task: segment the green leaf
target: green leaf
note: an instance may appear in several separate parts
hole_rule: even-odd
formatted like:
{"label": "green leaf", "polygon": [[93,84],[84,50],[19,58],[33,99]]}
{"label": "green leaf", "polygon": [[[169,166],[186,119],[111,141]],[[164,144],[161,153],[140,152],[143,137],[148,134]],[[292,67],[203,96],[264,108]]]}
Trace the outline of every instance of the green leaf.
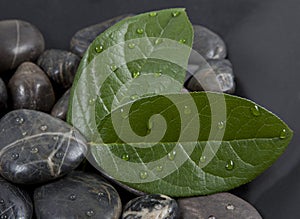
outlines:
{"label": "green leaf", "polygon": [[89,47],[81,62],[72,87],[68,116],[68,121],[81,131],[90,142],[91,156],[88,160],[95,164],[99,170],[133,188],[150,193],[162,193],[173,196],[187,196],[205,194],[228,190],[251,180],[273,163],[282,152],[292,137],[292,131],[275,115],[247,100],[227,95],[212,93],[179,94],[182,86],[193,39],[193,31],[184,9],[169,9],[143,14],[123,20],[102,33]]}

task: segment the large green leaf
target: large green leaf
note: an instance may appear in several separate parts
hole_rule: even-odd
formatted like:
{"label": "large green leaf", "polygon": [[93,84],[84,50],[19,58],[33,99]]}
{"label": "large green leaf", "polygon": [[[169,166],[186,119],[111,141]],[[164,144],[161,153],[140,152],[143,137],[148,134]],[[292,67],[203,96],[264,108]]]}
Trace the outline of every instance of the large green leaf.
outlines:
{"label": "large green leaf", "polygon": [[292,131],[275,115],[247,100],[227,95],[212,93],[179,94],[184,80],[185,71],[193,38],[193,31],[184,9],[170,9],[143,14],[123,20],[100,35],[91,45],[83,58],[75,78],[71,94],[68,120],[84,134],[90,143],[92,162],[107,175],[136,189],[152,193],[162,193],[173,196],[190,196],[228,190],[251,180],[272,164],[283,151],[292,137]]}

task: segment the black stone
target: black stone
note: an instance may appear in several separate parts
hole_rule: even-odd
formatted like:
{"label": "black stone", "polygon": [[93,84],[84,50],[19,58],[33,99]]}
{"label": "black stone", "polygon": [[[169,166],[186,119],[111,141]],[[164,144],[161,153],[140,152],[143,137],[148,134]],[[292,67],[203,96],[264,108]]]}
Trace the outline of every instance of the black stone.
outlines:
{"label": "black stone", "polygon": [[180,215],[180,219],[187,219],[185,218],[194,219],[201,219],[205,218],[210,219],[215,218],[217,219],[222,218],[226,219],[237,218],[245,218],[262,219],[262,218],[255,208],[245,201],[236,196],[229,193],[220,193],[212,195],[196,197],[186,198],[179,199],[178,202],[181,214]]}
{"label": "black stone", "polygon": [[81,57],[82,57],[85,52],[94,39],[108,28],[121,20],[132,16],[132,14],[125,14],[100,23],[98,24],[92,25],[83,29],[82,29],[75,33],[75,34],[72,38],[70,43],[70,47],[71,51]]}
{"label": "black stone", "polygon": [[70,87],[72,85],[76,71],[80,61],[80,58],[76,55],[70,52],[61,50],[53,49],[49,50],[46,50],[39,58],[37,62],[37,63],[54,82],[61,87],[66,89]]}
{"label": "black stone", "polygon": [[164,195],[152,194],[150,195],[146,195],[138,197],[128,202],[125,206],[123,210],[122,219],[147,219],[151,218],[162,219],[172,219],[177,217],[178,215],[178,207],[177,202],[173,199]]}
{"label": "black stone", "polygon": [[0,177],[0,218],[3,219],[29,219],[32,217],[33,211],[33,207],[32,202],[28,194],[24,191]]}
{"label": "black stone", "polygon": [[5,178],[15,183],[26,184],[33,184],[46,182],[57,178],[70,172],[78,166],[85,157],[87,150],[86,142],[83,136],[73,127],[61,120],[42,112],[22,109],[10,112],[0,119],[0,174]]}
{"label": "black stone", "polygon": [[37,188],[34,193],[34,198],[35,210],[37,219],[70,218],[93,218],[97,219],[101,218],[114,219],[118,219],[122,210],[121,200],[116,190],[99,176],[81,172],[74,172],[55,182]]}
{"label": "black stone", "polygon": [[221,37],[212,31],[205,27],[198,25],[193,25],[194,31],[194,36],[193,49],[195,50],[206,59],[222,59],[226,57],[227,56],[226,47],[225,43],[224,42]]}
{"label": "black stone", "polygon": [[6,86],[1,78],[0,79],[0,116],[1,116],[3,111],[7,108],[7,91]]}
{"label": "black stone", "polygon": [[41,33],[36,27],[29,23],[21,20],[4,20],[0,22],[0,73],[15,68],[25,61],[35,61],[44,50],[45,45],[43,37]]}
{"label": "black stone", "polygon": [[55,95],[50,81],[46,74],[36,65],[30,62],[25,62],[20,65],[15,73],[10,80],[8,84],[9,93],[11,97],[12,107],[14,109],[19,109],[23,108],[49,112],[52,108],[55,102]]}
{"label": "black stone", "polygon": [[234,93],[235,89],[235,85],[234,76],[233,72],[232,65],[229,60],[222,59],[220,60],[198,60],[198,62],[191,61],[191,57],[188,67],[187,80],[186,78],[185,86],[188,90],[193,91],[203,91],[201,90],[210,91],[215,91],[229,93]]}
{"label": "black stone", "polygon": [[69,101],[70,93],[70,89],[68,89],[64,94],[57,102],[52,109],[51,114],[53,116],[60,119],[65,120],[66,120],[66,116],[67,114]]}

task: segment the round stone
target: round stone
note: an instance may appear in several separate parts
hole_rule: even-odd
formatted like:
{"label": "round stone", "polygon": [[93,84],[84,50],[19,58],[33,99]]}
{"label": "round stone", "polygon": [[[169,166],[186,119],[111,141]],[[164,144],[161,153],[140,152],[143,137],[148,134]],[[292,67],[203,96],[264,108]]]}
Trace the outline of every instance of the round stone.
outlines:
{"label": "round stone", "polygon": [[188,90],[193,91],[213,91],[229,93],[234,93],[235,89],[235,85],[234,76],[233,72],[232,65],[229,60],[222,59],[218,60],[210,59],[212,60],[199,60],[197,61],[193,60],[193,56],[191,56],[190,61],[188,66],[188,70],[186,78],[185,86]]}
{"label": "round stone", "polygon": [[0,77],[0,117],[2,113],[1,112],[3,112],[7,107],[7,91],[6,86],[1,78]]}
{"label": "round stone", "polygon": [[55,95],[50,81],[47,76],[38,66],[33,63],[29,62],[23,62],[18,68],[10,80],[8,84],[8,88],[10,93],[12,104],[12,109],[20,109],[22,108],[38,110],[48,112],[51,110],[55,102]]}
{"label": "round stone", "polygon": [[51,114],[53,116],[60,119],[65,120],[66,120],[67,110],[68,112],[68,106],[70,94],[70,89],[68,89],[64,94],[57,102],[52,109]]}
{"label": "round stone", "polygon": [[229,193],[218,193],[212,195],[195,197],[187,198],[182,198],[178,200],[179,207],[181,213],[180,218],[191,218],[195,219],[210,218],[244,218],[263,219],[254,207],[245,201],[238,197]]}
{"label": "round stone", "polygon": [[72,38],[70,44],[71,51],[81,57],[82,57],[85,52],[89,46],[94,40],[97,36],[103,32],[108,28],[116,23],[121,20],[132,16],[132,14],[125,14],[105,21],[98,24],[92,25],[82,29],[75,33],[75,34]]}
{"label": "round stone", "polygon": [[193,25],[194,31],[194,36],[193,49],[195,50],[206,59],[223,59],[227,56],[226,47],[226,46],[224,42],[221,37],[212,31],[205,27],[198,25]]}
{"label": "round stone", "polygon": [[0,177],[0,214],[1,218],[32,218],[33,211],[33,207],[32,202],[28,194],[24,191]]}
{"label": "round stone", "polygon": [[53,49],[49,50],[46,50],[39,58],[37,62],[37,63],[45,72],[52,80],[53,82],[63,88],[68,88],[72,85],[76,71],[80,61],[80,58],[76,55],[70,52],[61,50]]}
{"label": "round stone", "polygon": [[35,210],[37,218],[49,219],[58,218],[100,218],[119,219],[122,209],[121,200],[116,190],[100,176],[77,171],[59,180],[37,188],[34,192],[34,198]]}
{"label": "round stone", "polygon": [[87,150],[86,142],[83,136],[73,127],[61,120],[42,112],[31,110],[22,109],[10,112],[0,119],[0,174],[8,180],[15,183],[26,184],[34,184],[46,182],[62,176],[70,172],[78,166],[85,157]]}
{"label": "round stone", "polygon": [[147,219],[151,218],[164,219],[172,219],[177,218],[179,213],[178,210],[178,206],[176,201],[168,196],[156,194],[152,194],[150,195],[146,195],[138,197],[128,202],[125,206],[123,210],[122,219]]}
{"label": "round stone", "polygon": [[41,33],[36,27],[29,23],[21,20],[4,20],[0,22],[0,73],[15,68],[25,61],[35,61],[44,50],[45,45],[43,37]]}

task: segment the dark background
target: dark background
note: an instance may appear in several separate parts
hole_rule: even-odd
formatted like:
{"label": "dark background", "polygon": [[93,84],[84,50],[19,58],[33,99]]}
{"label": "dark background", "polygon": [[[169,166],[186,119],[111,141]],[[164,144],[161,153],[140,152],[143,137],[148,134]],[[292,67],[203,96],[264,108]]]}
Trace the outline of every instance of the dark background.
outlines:
{"label": "dark background", "polygon": [[300,218],[300,153],[299,142],[300,120],[297,114],[300,110],[300,59],[300,1],[296,0],[189,0],[182,1],[176,0],[44,0],[28,0],[24,1],[12,0],[0,0],[0,19],[23,19],[32,23],[39,28],[44,35],[47,48],[53,48],[68,49],[70,40],[73,34],[78,30],[89,25],[94,24],[124,13],[136,13],[171,7],[186,7],[192,23],[205,25],[222,36],[228,47],[229,58],[233,64],[237,80],[237,94],[251,99],[277,114],[294,130],[294,138],[286,151],[272,167],[252,182],[232,191],[251,203],[258,209],[264,218],[280,219],[285,218]]}

